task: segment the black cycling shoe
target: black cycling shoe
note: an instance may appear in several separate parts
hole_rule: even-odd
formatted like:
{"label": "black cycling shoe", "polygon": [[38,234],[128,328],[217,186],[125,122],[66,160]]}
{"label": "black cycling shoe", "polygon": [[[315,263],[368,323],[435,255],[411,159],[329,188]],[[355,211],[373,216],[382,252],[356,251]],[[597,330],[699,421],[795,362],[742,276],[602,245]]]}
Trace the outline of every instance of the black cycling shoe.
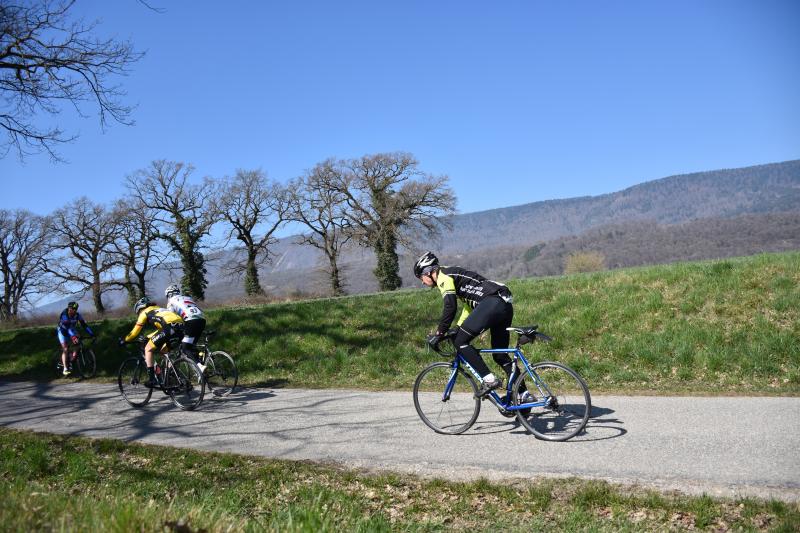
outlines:
{"label": "black cycling shoe", "polygon": [[495,378],[494,382],[487,383],[482,380],[481,387],[476,396],[477,398],[482,398],[489,394],[491,391],[501,387],[503,383],[501,379]]}

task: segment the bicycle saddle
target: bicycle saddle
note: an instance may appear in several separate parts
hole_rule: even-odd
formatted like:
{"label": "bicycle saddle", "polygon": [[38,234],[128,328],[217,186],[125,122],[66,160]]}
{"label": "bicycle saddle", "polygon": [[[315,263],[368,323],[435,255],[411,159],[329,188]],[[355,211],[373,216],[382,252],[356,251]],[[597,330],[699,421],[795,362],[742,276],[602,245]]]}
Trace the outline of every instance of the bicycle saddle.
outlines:
{"label": "bicycle saddle", "polygon": [[513,326],[505,329],[508,331],[512,331],[520,335],[524,335],[526,336],[533,337],[538,329],[538,325],[532,325],[534,326],[516,327]]}

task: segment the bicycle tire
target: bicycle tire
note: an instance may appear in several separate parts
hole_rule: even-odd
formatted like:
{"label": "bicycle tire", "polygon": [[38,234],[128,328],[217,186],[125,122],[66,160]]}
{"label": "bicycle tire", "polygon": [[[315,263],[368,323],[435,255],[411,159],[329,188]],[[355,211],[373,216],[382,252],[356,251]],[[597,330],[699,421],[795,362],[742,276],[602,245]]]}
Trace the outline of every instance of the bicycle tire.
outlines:
{"label": "bicycle tire", "polygon": [[96,374],[96,360],[94,352],[91,348],[82,348],[78,353],[76,360],[79,374],[84,378],[93,378]]}
{"label": "bicycle tire", "polygon": [[147,387],[145,383],[148,379],[147,370],[145,362],[141,357],[128,357],[121,365],[118,374],[118,386],[121,393],[126,402],[132,406],[138,408],[147,404],[152,396],[152,388]]}
{"label": "bicycle tire", "polygon": [[423,369],[416,378],[413,389],[413,396],[415,408],[422,421],[437,433],[446,434],[461,434],[472,426],[477,419],[480,412],[481,404],[480,400],[477,396],[478,388],[473,377],[459,367],[453,388],[448,397],[444,399],[444,392],[453,372],[452,362],[436,362]]}
{"label": "bicycle tire", "polygon": [[238,370],[234,360],[231,355],[223,351],[215,351],[206,357],[206,368],[203,373],[208,388],[215,397],[223,397],[232,393],[238,383]]}
{"label": "bicycle tire", "polygon": [[173,361],[172,368],[163,368],[164,381],[163,386],[165,391],[170,397],[175,405],[184,410],[194,410],[202,403],[205,391],[205,380],[195,361],[185,356],[182,356]]}
{"label": "bicycle tire", "polygon": [[546,401],[545,405],[531,408],[529,413],[517,412],[517,418],[523,427],[540,439],[550,441],[565,441],[577,435],[584,430],[591,412],[591,398],[587,384],[579,374],[565,365],[555,362],[541,362],[531,366],[532,376],[525,371],[516,379],[512,390],[513,400],[518,406],[521,393],[519,389],[523,380],[527,379],[527,391],[540,401]]}

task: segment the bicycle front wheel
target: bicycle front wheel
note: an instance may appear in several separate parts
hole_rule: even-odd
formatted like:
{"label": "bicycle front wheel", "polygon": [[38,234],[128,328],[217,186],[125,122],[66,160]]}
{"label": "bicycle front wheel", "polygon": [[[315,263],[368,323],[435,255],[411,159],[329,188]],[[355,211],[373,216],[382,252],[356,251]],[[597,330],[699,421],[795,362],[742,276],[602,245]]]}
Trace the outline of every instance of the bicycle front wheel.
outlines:
{"label": "bicycle front wheel", "polygon": [[145,361],[139,357],[130,357],[123,362],[119,370],[118,377],[118,383],[119,389],[124,399],[133,407],[141,407],[148,403],[152,394],[152,389],[145,385],[148,379]]}
{"label": "bicycle front wheel", "polygon": [[76,360],[79,374],[84,378],[93,378],[96,374],[96,359],[93,350],[89,348],[84,348],[78,351]]}
{"label": "bicycle front wheel", "polygon": [[516,379],[512,391],[514,402],[519,406],[523,392],[519,390],[523,382],[527,377],[527,390],[533,396],[524,403],[534,403],[529,412],[517,411],[517,418],[524,427],[540,439],[551,441],[565,441],[580,433],[586,426],[591,410],[591,400],[588,387],[579,374],[565,365],[554,362],[541,362],[531,366],[531,375],[525,371]]}
{"label": "bicycle front wheel", "polygon": [[232,357],[224,351],[215,351],[206,358],[206,368],[203,373],[209,389],[215,397],[223,397],[229,395],[234,389],[238,383],[238,371],[235,363]]}
{"label": "bicycle front wheel", "polygon": [[182,356],[173,362],[173,367],[164,369],[164,388],[176,406],[184,410],[193,410],[202,402],[205,390],[205,382],[202,373],[194,361],[184,356]]}
{"label": "bicycle front wheel", "polygon": [[477,397],[478,389],[474,379],[461,368],[454,370],[450,362],[437,362],[428,366],[418,376],[413,387],[413,397],[416,410],[423,422],[437,433],[450,434],[460,434],[471,427],[479,415],[481,403]]}

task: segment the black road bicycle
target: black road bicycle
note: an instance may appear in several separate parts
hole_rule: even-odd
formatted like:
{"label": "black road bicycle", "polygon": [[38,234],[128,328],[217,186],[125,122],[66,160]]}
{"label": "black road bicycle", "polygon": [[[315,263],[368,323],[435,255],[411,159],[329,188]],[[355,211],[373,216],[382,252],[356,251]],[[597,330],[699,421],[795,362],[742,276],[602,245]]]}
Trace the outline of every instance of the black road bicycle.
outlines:
{"label": "black road bicycle", "polygon": [[[69,342],[67,350],[67,361],[68,367],[73,373],[77,373],[81,378],[93,378],[96,374],[96,358],[92,347],[96,337],[90,337],[90,341],[88,346],[84,345],[83,339],[79,337],[77,344]],[[59,348],[54,355],[52,361],[52,366],[59,377],[63,376],[62,350]]]}
{"label": "black road bicycle", "polygon": [[148,375],[144,354],[144,347],[148,339],[144,337],[138,337],[138,344],[139,353],[126,359],[120,367],[118,375],[118,385],[123,398],[133,407],[141,407],[147,404],[150,400],[154,390],[160,390],[170,397],[174,404],[183,410],[193,410],[201,404],[205,393],[205,381],[202,373],[196,362],[190,358],[180,354],[179,348],[174,349],[167,353],[160,355],[160,360],[155,366],[157,385],[151,388],[147,385]]}

